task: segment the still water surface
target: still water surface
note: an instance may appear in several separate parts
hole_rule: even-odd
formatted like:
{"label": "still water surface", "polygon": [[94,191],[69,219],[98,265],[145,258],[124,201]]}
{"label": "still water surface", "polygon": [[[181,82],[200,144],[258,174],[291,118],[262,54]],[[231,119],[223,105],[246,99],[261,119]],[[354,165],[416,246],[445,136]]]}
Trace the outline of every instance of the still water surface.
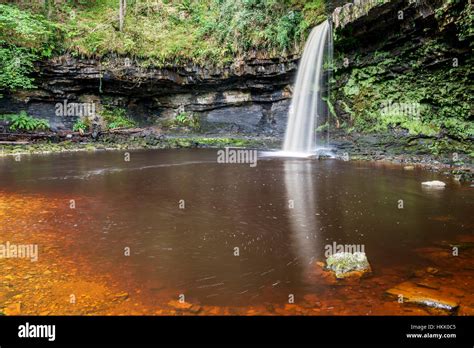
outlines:
{"label": "still water surface", "polygon": [[[12,158],[0,158],[0,194],[31,195],[65,202],[41,227],[69,241],[55,246],[71,258],[86,258],[95,272],[113,277],[126,289],[140,289],[143,301],[152,305],[165,301],[167,296],[186,294],[186,299],[204,304],[230,306],[244,306],[256,303],[286,302],[290,293],[296,296],[310,293],[321,294],[326,286],[311,275],[317,261],[324,261],[325,247],[329,244],[355,244],[363,247],[375,272],[394,266],[414,267],[421,263],[413,249],[456,235],[473,233],[474,189],[445,177],[423,170],[405,171],[398,166],[332,160],[260,158],[256,167],[243,164],[216,164],[216,150],[161,150],[131,152],[130,162],[126,162],[122,152],[64,154],[43,156],[23,156],[19,163]],[[448,184],[444,190],[423,189],[421,181],[442,179]],[[20,216],[8,222],[8,229],[25,228]],[[32,234],[42,232],[30,226]],[[130,256],[124,256],[129,247]]]}

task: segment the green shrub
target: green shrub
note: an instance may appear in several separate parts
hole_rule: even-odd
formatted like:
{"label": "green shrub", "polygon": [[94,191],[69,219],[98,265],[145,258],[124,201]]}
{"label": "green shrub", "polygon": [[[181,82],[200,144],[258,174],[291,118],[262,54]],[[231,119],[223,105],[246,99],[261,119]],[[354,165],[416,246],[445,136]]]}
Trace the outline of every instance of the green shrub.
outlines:
{"label": "green shrub", "polygon": [[[253,49],[266,50],[272,55],[285,54],[290,51],[301,49],[309,30],[324,19],[325,0],[137,0],[128,0],[124,30],[119,32],[117,18],[119,1],[115,0],[94,1],[90,0],[53,2],[48,0],[46,8],[35,2],[16,1],[23,11],[12,5],[8,5],[11,13],[10,17],[17,17],[23,22],[32,21],[32,13],[48,14],[48,18],[63,29],[63,40],[56,40],[61,48],[75,55],[96,56],[103,57],[113,53],[141,58],[144,65],[160,65],[193,62],[202,64],[209,63],[221,65],[229,62]],[[44,28],[35,23],[30,28],[37,28],[39,33],[44,32]],[[38,15],[34,19],[43,23],[44,17]]]}
{"label": "green shrub", "polygon": [[28,116],[26,112],[23,111],[18,114],[4,115],[1,117],[5,120],[7,120],[10,122],[9,129],[13,131],[27,131],[46,130],[50,130],[50,125],[47,119],[38,119]]}
{"label": "green shrub", "polygon": [[81,119],[77,120],[73,126],[73,131],[77,132],[78,131],[87,132],[85,131],[89,130],[90,126],[89,121],[88,123],[86,118],[86,120],[79,120]]}
{"label": "green shrub", "polygon": [[196,130],[200,129],[200,125],[199,118],[192,113],[190,112],[182,112],[176,116],[174,121],[174,125],[188,127],[194,130]]}
{"label": "green shrub", "polygon": [[101,112],[102,117],[103,117],[107,124],[107,129],[128,128],[135,127],[137,124],[126,116],[126,110],[121,108],[115,108],[105,107]]}
{"label": "green shrub", "polygon": [[0,4],[0,90],[13,90],[23,88],[34,88],[33,80],[30,76],[34,69],[34,61],[51,56],[55,47],[57,28],[54,24],[48,21],[41,15],[22,10],[13,5],[8,5]]}
{"label": "green shrub", "polygon": [[33,79],[29,75],[33,70],[33,61],[36,60],[36,56],[30,53],[29,50],[24,48],[8,45],[4,42],[0,41],[0,90],[14,90],[24,88],[34,88]]}

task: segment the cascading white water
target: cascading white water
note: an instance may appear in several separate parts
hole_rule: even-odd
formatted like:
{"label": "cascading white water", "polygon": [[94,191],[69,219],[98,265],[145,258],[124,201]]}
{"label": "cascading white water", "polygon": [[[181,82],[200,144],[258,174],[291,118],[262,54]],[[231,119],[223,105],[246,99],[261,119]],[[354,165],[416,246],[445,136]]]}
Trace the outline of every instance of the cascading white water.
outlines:
{"label": "cascading white water", "polygon": [[314,152],[316,146],[315,131],[318,115],[321,111],[323,83],[322,75],[323,71],[323,58],[325,50],[329,27],[329,21],[325,21],[311,31],[310,35],[305,45],[303,53],[298,70],[292,101],[290,108],[283,149],[284,153],[310,154]]}

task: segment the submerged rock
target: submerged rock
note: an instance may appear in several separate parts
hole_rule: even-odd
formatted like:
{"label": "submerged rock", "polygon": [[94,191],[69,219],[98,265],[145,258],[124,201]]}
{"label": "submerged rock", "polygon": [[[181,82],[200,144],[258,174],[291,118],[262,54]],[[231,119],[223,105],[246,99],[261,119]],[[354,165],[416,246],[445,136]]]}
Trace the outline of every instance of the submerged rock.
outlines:
{"label": "submerged rock", "polygon": [[128,299],[129,298],[129,294],[125,292],[121,293],[119,293],[114,296],[114,300],[116,300],[123,301]]}
{"label": "submerged rock", "polygon": [[401,303],[408,303],[427,307],[434,310],[451,313],[456,311],[459,306],[459,302],[454,297],[445,295],[442,289],[435,289],[422,285],[407,281],[400,284],[386,291],[389,296],[393,296],[398,299]]}
{"label": "submerged rock", "polygon": [[190,310],[193,306],[193,304],[186,302],[182,302],[175,300],[173,300],[168,302],[168,305],[173,308],[177,310]]}
{"label": "submerged rock", "polygon": [[432,181],[422,182],[423,187],[424,186],[431,187],[437,187],[441,188],[446,186],[446,184],[444,182],[436,180]]}
{"label": "submerged rock", "polygon": [[336,253],[328,257],[326,261],[326,265],[327,269],[333,271],[337,279],[341,279],[349,277],[360,277],[365,274],[371,272],[371,268],[365,253],[361,252],[350,253],[348,252],[339,252],[341,253]]}

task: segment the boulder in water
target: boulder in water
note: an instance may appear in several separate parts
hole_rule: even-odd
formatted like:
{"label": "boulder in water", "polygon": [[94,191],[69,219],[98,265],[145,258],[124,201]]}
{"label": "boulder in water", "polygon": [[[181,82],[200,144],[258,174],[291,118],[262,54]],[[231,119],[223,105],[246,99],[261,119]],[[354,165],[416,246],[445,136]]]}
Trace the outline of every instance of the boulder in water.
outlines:
{"label": "boulder in water", "polygon": [[436,180],[432,181],[422,182],[422,185],[428,187],[443,188],[447,185],[444,182]]}
{"label": "boulder in water", "polygon": [[337,279],[342,279],[350,277],[355,277],[359,278],[365,274],[371,272],[371,268],[365,253],[361,252],[349,253],[351,252],[339,252],[341,253],[336,253],[330,256],[326,259],[326,265],[327,269],[333,271]]}

